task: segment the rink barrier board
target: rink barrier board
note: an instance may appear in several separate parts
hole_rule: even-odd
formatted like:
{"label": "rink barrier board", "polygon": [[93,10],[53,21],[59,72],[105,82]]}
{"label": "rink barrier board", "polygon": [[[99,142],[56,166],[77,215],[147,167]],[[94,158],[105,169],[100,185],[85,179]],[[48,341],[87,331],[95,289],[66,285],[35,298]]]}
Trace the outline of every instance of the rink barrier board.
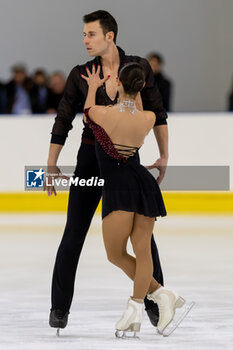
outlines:
{"label": "rink barrier board", "polygon": [[[163,191],[163,197],[168,214],[224,214],[228,215],[233,214],[233,192],[168,192]],[[68,192],[58,193],[57,196],[52,196],[48,197],[46,193],[37,192],[31,193],[0,193],[0,212],[64,212],[67,210],[68,200]],[[101,200],[97,209],[98,214],[101,212]]]}

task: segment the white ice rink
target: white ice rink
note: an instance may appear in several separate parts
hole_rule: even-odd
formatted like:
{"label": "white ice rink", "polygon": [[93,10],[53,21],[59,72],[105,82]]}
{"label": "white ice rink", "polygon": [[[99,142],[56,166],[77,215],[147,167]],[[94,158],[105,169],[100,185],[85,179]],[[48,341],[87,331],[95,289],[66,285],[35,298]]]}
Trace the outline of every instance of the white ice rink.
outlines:
{"label": "white ice rink", "polygon": [[156,223],[155,236],[159,249],[166,285],[176,290],[189,301],[196,300],[196,305],[174,334],[167,338],[157,336],[145,313],[139,340],[126,340],[116,339],[114,335],[114,325],[124,310],[126,302],[132,291],[132,284],[125,275],[107,261],[101,234],[101,222],[99,216],[95,218],[86,240],[77,273],[75,293],[67,328],[61,331],[60,339],[56,337],[56,330],[49,327],[48,323],[51,277],[56,251],[62,235],[65,219],[65,215],[0,215],[0,350],[82,350],[149,349],[166,350],[175,349],[179,350],[204,349],[233,349],[233,217],[179,217],[171,216],[161,219]]}

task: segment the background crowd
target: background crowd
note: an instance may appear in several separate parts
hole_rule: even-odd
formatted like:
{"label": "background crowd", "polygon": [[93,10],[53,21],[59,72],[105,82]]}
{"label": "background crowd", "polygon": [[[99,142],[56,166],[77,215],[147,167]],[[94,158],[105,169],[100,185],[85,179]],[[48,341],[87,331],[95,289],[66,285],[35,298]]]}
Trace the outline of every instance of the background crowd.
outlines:
{"label": "background crowd", "polygon": [[25,64],[17,64],[12,67],[12,76],[10,81],[4,84],[0,82],[0,114],[7,114],[22,115],[29,114],[51,114],[56,113],[57,109],[65,88],[66,78],[62,72],[56,71],[49,76],[44,69],[37,69],[30,77],[27,73],[27,70]]}
{"label": "background crowd", "polygon": [[[60,71],[56,71],[49,75],[44,69],[36,69],[31,76],[27,71],[26,65],[20,63],[13,66],[11,70],[12,74],[11,80],[8,82],[0,82],[0,114],[22,115],[29,114],[54,114],[56,113],[65,88],[66,78],[64,73]],[[174,86],[170,78],[167,77],[164,72],[164,59],[160,53],[153,52],[148,55],[147,58],[154,74],[154,81],[160,92],[163,102],[165,108],[168,112],[172,111],[172,102]],[[227,107],[228,111],[233,111],[233,81],[232,86],[228,96]]]}

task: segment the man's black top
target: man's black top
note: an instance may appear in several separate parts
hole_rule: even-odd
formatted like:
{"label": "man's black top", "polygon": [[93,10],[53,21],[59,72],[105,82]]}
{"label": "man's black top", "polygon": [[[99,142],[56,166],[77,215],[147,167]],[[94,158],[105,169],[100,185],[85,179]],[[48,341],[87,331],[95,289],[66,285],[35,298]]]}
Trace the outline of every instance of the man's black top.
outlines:
{"label": "man's black top", "polygon": [[[88,67],[91,72],[93,63],[96,68],[100,64],[100,77],[103,78],[103,74],[100,57],[95,57],[94,59],[83,65],[78,65],[72,69],[68,77],[63,97],[60,102],[58,109],[58,111],[52,131],[51,143],[64,145],[68,133],[72,128],[72,122],[75,117],[76,113],[83,112],[84,106],[88,91],[88,83],[79,75],[81,74],[86,75],[86,67]],[[153,73],[147,60],[137,56],[131,56],[125,55],[125,53],[122,49],[118,47],[120,58],[120,65],[119,70],[125,64],[131,62],[136,62],[140,64],[144,67],[146,78],[146,84],[141,93],[144,110],[148,110],[153,111],[156,115],[156,125],[168,124],[166,120],[167,116],[165,109],[163,108],[161,96],[154,84],[154,78]],[[117,104],[118,92],[114,100],[110,99],[106,92],[105,84],[98,89],[96,95],[96,105],[112,105]],[[89,127],[85,126],[84,127],[82,138],[94,140],[94,136],[92,131]]]}

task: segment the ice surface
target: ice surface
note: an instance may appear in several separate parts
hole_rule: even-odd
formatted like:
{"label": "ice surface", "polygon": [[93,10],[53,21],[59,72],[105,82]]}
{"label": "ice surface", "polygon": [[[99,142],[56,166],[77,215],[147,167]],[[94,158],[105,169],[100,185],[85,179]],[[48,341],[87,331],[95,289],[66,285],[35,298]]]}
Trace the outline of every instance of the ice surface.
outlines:
{"label": "ice surface", "polygon": [[56,337],[56,330],[48,327],[48,317],[50,305],[50,295],[51,277],[56,251],[61,238],[66,215],[38,215],[0,215],[0,350],[79,350],[152,349],[165,350],[233,349],[233,218],[227,217],[169,217],[161,219],[156,223],[155,235],[161,257],[166,286],[178,291],[187,301],[195,300],[196,304],[188,316],[179,327],[170,337],[166,338],[156,334],[145,313],[139,340],[128,340],[116,339],[114,333],[114,325],[123,312],[128,298],[132,293],[132,283],[123,273],[107,261],[101,234],[101,221],[99,217],[95,217],[84,246],[77,273],[75,293],[68,325],[61,333],[60,338]]}

